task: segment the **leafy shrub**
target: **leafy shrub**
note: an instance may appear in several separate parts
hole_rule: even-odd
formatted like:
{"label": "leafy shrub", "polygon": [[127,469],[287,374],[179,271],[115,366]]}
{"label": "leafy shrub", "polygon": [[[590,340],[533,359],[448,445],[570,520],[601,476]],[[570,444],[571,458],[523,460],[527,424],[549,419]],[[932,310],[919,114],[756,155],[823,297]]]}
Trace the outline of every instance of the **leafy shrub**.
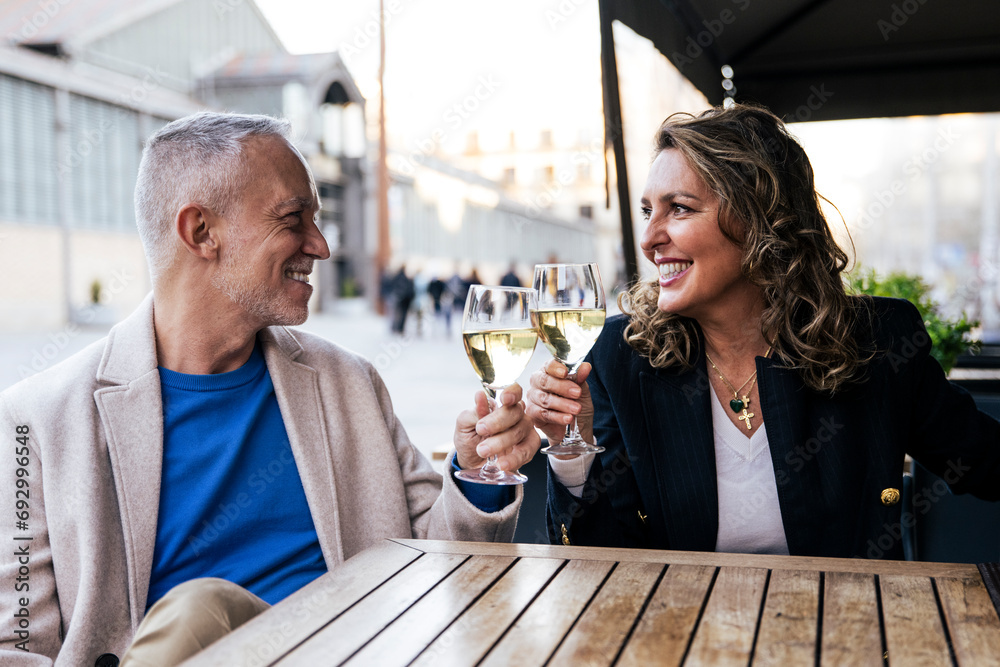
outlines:
{"label": "leafy shrub", "polygon": [[873,269],[864,271],[857,270],[848,277],[849,287],[854,293],[906,299],[916,306],[923,320],[932,342],[931,354],[940,364],[946,373],[950,371],[959,355],[971,350],[978,350],[979,342],[969,336],[971,330],[979,325],[979,321],[969,321],[964,312],[958,320],[946,320],[937,313],[937,306],[928,295],[930,288],[920,277],[900,272],[892,272],[884,277],[879,277]]}

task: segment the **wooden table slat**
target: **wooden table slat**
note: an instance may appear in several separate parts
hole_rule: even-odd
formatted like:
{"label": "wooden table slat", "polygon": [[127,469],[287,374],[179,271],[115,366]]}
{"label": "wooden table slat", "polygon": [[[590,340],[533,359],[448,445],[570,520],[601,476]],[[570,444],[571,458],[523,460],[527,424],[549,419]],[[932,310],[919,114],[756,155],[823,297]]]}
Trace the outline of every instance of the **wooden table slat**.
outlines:
{"label": "wooden table slat", "polygon": [[486,657],[481,667],[498,667],[510,665],[529,667],[545,664],[576,619],[606,578],[614,563],[605,561],[578,560],[569,562],[530,605],[514,625]]}
{"label": "wooden table slat", "polygon": [[881,667],[883,651],[876,596],[874,576],[870,574],[835,572],[825,574],[822,612],[821,663],[822,667],[839,667],[846,665]]}
{"label": "wooden table slat", "polygon": [[819,573],[787,570],[774,570],[770,577],[764,609],[761,617],[753,662],[754,666],[779,666],[812,664],[815,658],[817,641],[820,583]]}
{"label": "wooden table slat", "polygon": [[935,580],[941,604],[952,641],[956,659],[959,665],[973,666],[1000,667],[1000,619],[981,578],[970,578],[961,579],[939,578]]}
{"label": "wooden table slat", "polygon": [[657,587],[640,621],[618,661],[617,665],[624,667],[642,667],[654,664],[666,667],[680,665],[704,602],[716,568],[711,566],[670,565]]}
{"label": "wooden table slat", "polygon": [[749,660],[768,571],[763,569],[742,567],[721,567],[690,648],[688,659],[692,664],[719,665],[747,665]]}
{"label": "wooden table slat", "polygon": [[497,543],[394,539],[399,543],[430,553],[458,553],[477,555],[511,555],[519,557],[542,557],[553,558],[643,562],[695,565],[711,564],[718,567],[726,566],[741,567],[747,565],[747,558],[752,559],[752,567],[766,569],[783,569],[831,572],[843,572],[877,574],[904,574],[913,576],[950,577],[979,576],[979,570],[973,564],[894,561],[852,558],[839,558],[663,550],[530,544],[505,544]]}
{"label": "wooden table slat", "polygon": [[258,666],[267,665],[300,643],[365,596],[422,556],[425,552],[391,541],[386,541],[346,561],[338,567],[315,580],[276,605],[268,612],[253,619],[184,663],[185,667],[230,667],[234,665]]}
{"label": "wooden table slat", "polygon": [[[409,664],[440,634],[446,630],[484,591],[490,588],[515,561],[514,557],[486,556],[475,556],[401,615],[378,636],[377,641],[371,642],[349,660],[347,664],[363,666],[374,665],[385,666]],[[335,664],[324,658],[322,662],[306,662],[301,664]]]}
{"label": "wooden table slat", "polygon": [[882,609],[886,638],[886,646],[890,660],[896,664],[919,666],[924,665],[947,665],[952,662],[931,580],[925,577],[912,577],[896,575],[885,575],[880,577]]}
{"label": "wooden table slat", "polygon": [[414,665],[441,666],[454,665],[458,666],[475,664],[484,656],[530,603],[549,582],[565,561],[557,559],[521,559],[515,565],[463,614],[418,657]]}
{"label": "wooden table slat", "polygon": [[652,590],[664,568],[662,564],[650,563],[622,562],[616,567],[565,639],[551,661],[551,665],[596,666],[610,665],[614,660],[633,625],[648,595]]}
{"label": "wooden table slat", "polygon": [[446,554],[426,554],[398,575],[394,586],[380,587],[314,635],[309,640],[284,656],[276,665],[293,665],[316,664],[332,665],[340,663],[365,644],[414,603],[466,561],[468,557]]}

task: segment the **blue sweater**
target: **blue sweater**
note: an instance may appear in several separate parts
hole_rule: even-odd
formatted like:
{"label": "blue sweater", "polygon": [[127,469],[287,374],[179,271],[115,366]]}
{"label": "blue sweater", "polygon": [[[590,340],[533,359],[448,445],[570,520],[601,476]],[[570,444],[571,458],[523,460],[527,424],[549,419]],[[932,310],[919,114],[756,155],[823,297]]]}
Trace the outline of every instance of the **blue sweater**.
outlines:
{"label": "blue sweater", "polygon": [[245,365],[231,372],[211,375],[190,375],[159,368],[164,416],[163,464],[157,529],[147,609],[174,586],[197,577],[218,577],[240,584],[272,605],[327,571],[300,477],[294,460],[269,373],[258,345]]}

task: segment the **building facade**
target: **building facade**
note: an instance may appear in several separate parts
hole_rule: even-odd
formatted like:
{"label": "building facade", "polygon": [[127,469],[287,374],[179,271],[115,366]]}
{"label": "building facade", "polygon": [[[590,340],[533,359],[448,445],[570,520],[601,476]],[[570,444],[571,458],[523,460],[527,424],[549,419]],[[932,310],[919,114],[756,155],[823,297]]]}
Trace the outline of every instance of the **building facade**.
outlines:
{"label": "building facade", "polygon": [[343,137],[364,134],[363,99],[336,53],[292,57],[251,0],[152,0],[10,0],[0,5],[0,202],[0,324],[6,330],[52,328],[66,324],[116,321],[132,310],[151,288],[134,218],[133,191],[144,139],[170,121],[205,108],[290,117],[296,142],[313,167],[324,204],[323,229],[335,250],[334,260],[320,270],[316,306],[338,296],[346,279],[362,273],[370,258],[365,237],[365,182],[364,141],[359,149]]}

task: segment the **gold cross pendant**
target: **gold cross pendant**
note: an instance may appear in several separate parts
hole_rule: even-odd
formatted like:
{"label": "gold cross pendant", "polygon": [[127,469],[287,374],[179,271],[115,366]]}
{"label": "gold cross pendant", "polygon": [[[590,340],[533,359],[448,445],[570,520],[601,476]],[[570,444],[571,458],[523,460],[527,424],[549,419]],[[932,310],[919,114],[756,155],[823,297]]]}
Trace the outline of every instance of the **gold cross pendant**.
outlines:
{"label": "gold cross pendant", "polygon": [[744,407],[741,414],[738,418],[738,420],[744,421],[748,430],[752,430],[750,419],[755,416],[755,413],[748,412],[746,407]]}

